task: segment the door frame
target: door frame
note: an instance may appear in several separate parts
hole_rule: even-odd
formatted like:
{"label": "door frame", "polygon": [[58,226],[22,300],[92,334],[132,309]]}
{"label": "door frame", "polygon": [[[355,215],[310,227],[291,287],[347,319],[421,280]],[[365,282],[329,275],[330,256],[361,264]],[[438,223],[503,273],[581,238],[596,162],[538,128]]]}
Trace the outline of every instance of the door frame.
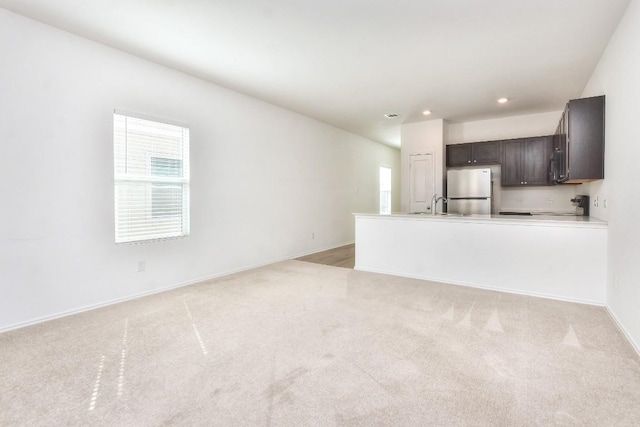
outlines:
{"label": "door frame", "polygon": [[[413,177],[411,169],[412,165],[412,157],[415,156],[426,155],[430,155],[432,160],[432,190],[433,194],[436,194],[436,155],[435,151],[421,151],[419,152],[415,152],[409,153],[408,157],[409,179],[409,193],[408,208],[411,213],[412,209],[412,205],[414,188],[413,183]],[[427,210],[430,211],[431,207],[427,200]]]}

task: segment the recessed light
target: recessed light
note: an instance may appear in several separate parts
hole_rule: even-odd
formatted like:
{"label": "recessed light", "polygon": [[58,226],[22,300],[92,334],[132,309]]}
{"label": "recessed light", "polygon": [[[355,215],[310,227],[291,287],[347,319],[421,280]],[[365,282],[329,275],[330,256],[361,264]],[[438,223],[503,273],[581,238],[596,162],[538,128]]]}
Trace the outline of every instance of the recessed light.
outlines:
{"label": "recessed light", "polygon": [[498,103],[503,104],[507,103],[509,100],[508,98],[504,97],[497,99],[497,101]]}
{"label": "recessed light", "polygon": [[395,113],[388,113],[384,115],[385,117],[390,119],[395,118],[399,116],[399,114]]}
{"label": "recessed light", "polygon": [[429,110],[425,110],[421,113],[426,116],[427,116],[431,114],[432,112]]}

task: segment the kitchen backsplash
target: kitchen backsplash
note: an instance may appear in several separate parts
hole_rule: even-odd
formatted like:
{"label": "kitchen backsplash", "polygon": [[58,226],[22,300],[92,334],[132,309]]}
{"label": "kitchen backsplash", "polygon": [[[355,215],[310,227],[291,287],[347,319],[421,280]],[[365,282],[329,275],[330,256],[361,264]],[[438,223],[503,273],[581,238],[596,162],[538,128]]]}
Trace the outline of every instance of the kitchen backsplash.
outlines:
{"label": "kitchen backsplash", "polygon": [[500,210],[505,211],[527,211],[572,212],[576,209],[570,201],[576,194],[580,194],[576,190],[581,186],[577,185],[559,185],[557,186],[543,187],[501,188],[500,205]]}
{"label": "kitchen backsplash", "polygon": [[494,213],[504,211],[547,212],[556,212],[561,213],[574,212],[576,209],[570,201],[576,194],[589,194],[581,192],[582,185],[564,185],[533,187],[500,187],[501,174],[501,170],[500,166],[491,166],[492,173],[494,205]]}

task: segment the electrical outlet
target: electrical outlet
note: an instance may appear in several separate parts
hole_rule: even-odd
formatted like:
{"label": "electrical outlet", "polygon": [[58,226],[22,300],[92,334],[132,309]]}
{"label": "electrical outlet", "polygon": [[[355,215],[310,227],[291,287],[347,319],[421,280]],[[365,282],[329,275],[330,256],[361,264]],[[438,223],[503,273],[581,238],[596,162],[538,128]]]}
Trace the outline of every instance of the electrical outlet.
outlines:
{"label": "electrical outlet", "polygon": [[359,194],[359,190],[360,189],[356,188],[355,187],[354,194]]}
{"label": "electrical outlet", "polygon": [[312,232],[311,234],[311,238],[314,239],[315,239],[315,232]]}
{"label": "electrical outlet", "polygon": [[598,196],[596,195],[593,201],[593,203],[594,207],[598,207],[599,205],[599,203]]}
{"label": "electrical outlet", "polygon": [[614,289],[618,289],[618,280],[617,276],[614,276],[613,285]]}
{"label": "electrical outlet", "polygon": [[141,260],[139,261],[138,262],[138,272],[144,272],[146,268],[146,262],[145,260]]}
{"label": "electrical outlet", "polygon": [[546,200],[547,204],[551,205],[554,204],[554,198],[552,197],[548,197]]}
{"label": "electrical outlet", "polygon": [[603,207],[606,208],[607,208],[607,199],[603,199]]}

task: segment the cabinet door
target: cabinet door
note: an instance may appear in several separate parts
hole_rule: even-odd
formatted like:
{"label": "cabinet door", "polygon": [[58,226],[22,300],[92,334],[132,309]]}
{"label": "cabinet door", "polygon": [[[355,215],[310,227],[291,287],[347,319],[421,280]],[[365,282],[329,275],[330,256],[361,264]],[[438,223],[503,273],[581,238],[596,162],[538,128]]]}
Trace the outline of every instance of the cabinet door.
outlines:
{"label": "cabinet door", "polygon": [[569,182],[587,182],[591,180],[604,178],[604,153],[605,135],[604,131],[605,109],[605,99],[603,95],[598,97],[584,98],[570,101],[566,117],[569,139],[568,147],[569,151]]}
{"label": "cabinet door", "polygon": [[459,166],[467,166],[471,164],[471,144],[456,144],[452,145],[446,145],[446,154],[447,158],[446,162],[448,167]]}
{"label": "cabinet door", "polygon": [[472,164],[496,164],[500,163],[500,148],[501,146],[500,141],[491,141],[489,142],[484,142],[471,144],[472,146]]}
{"label": "cabinet door", "polygon": [[523,185],[549,185],[549,179],[550,150],[551,142],[550,137],[541,137],[537,138],[529,138],[524,140],[523,163],[523,171],[522,175]]}
{"label": "cabinet door", "polygon": [[523,142],[519,140],[513,141],[504,141],[502,146],[503,156],[502,160],[501,181],[501,186],[510,186],[521,185],[523,184],[522,173],[522,162],[523,158],[522,153]]}

